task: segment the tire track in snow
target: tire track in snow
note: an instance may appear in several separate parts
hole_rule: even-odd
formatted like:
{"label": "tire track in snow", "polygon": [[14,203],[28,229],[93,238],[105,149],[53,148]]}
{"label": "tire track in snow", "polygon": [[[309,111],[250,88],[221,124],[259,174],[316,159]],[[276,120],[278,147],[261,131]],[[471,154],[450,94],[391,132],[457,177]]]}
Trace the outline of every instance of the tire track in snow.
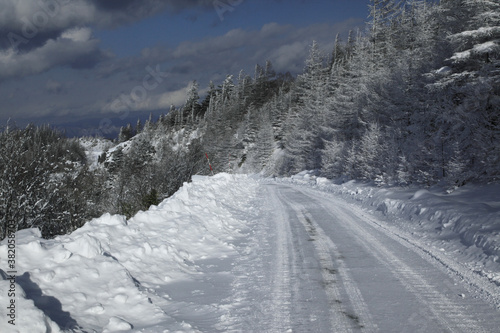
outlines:
{"label": "tire track in snow", "polygon": [[[331,278],[334,274],[338,275],[348,297],[352,307],[353,313],[341,306],[341,313],[346,317],[350,319],[350,325],[365,332],[372,332],[372,328],[375,327],[369,311],[362,296],[360,291],[351,277],[348,269],[341,260],[334,261],[331,254],[336,258],[340,258],[341,255],[337,247],[320,226],[315,222],[313,217],[303,206],[295,204],[293,208],[299,219],[305,227],[312,226],[316,235],[311,235],[314,240],[314,244],[321,263],[322,273],[326,286],[327,294],[329,294],[332,304],[336,303],[340,305],[341,295],[335,286],[336,280]],[[337,309],[331,306],[332,318],[338,316]]]}
{"label": "tire track in snow", "polygon": [[[439,270],[450,277],[452,276],[463,284],[469,292],[478,295],[486,302],[492,304],[495,308],[500,309],[500,295],[498,287],[490,281],[470,270],[470,268],[465,268],[458,262],[449,257],[445,256],[443,252],[436,252],[414,239],[403,231],[399,229],[391,228],[363,212],[359,211],[360,214],[366,222],[378,229],[382,230],[385,235],[402,245],[410,248],[422,258]],[[347,207],[343,204],[344,209],[352,209],[352,207]]]}
{"label": "tire track in snow", "polygon": [[[303,207],[294,203],[294,205],[287,205],[295,214],[300,222],[309,234],[310,237],[314,237],[314,244],[319,261],[324,289],[329,301],[329,317],[331,328],[333,332],[352,332],[353,321],[355,321],[354,326],[360,326],[355,315],[350,313],[340,302],[341,294],[337,287],[337,282],[334,275],[338,272],[334,265],[334,261],[330,254],[332,249],[330,244],[325,244],[325,237],[317,232],[319,228],[316,228],[316,232],[312,232],[312,228],[308,230],[308,226],[319,227],[310,218],[308,222],[302,212],[304,209]],[[283,203],[287,201],[277,188],[269,191],[273,206],[277,208],[279,216],[278,220],[280,225],[287,225],[289,230],[290,219],[286,217],[287,209]],[[281,244],[280,249],[286,244],[293,246],[288,238],[287,244],[282,240],[278,240]],[[293,249],[293,251],[301,251],[301,249]]]}
{"label": "tire track in snow", "polygon": [[273,296],[273,323],[272,327],[276,329],[280,328],[281,332],[292,331],[291,322],[291,281],[290,277],[293,269],[290,258],[289,247],[291,240],[291,234],[290,227],[288,223],[288,219],[284,207],[280,201],[268,188],[268,193],[271,200],[271,206],[277,208],[274,213],[276,225],[276,252],[274,255],[276,259],[276,265],[274,269],[273,276],[272,290]]}
{"label": "tire track in snow", "polygon": [[[393,272],[407,290],[413,294],[417,299],[445,329],[451,332],[487,332],[477,325],[477,321],[467,313],[467,308],[452,301],[440,292],[432,285],[428,283],[422,275],[415,271],[392,252],[383,244],[364,228],[359,225],[360,218],[354,218],[352,213],[348,214],[346,208],[341,209],[339,206],[330,204],[324,205],[325,198],[315,193],[300,191],[311,199],[315,199],[323,208],[349,225],[349,229],[353,231],[352,236],[356,238],[359,245],[374,254],[379,261],[389,270]],[[377,231],[387,234],[387,231],[379,227]],[[408,248],[407,244],[398,243]]]}

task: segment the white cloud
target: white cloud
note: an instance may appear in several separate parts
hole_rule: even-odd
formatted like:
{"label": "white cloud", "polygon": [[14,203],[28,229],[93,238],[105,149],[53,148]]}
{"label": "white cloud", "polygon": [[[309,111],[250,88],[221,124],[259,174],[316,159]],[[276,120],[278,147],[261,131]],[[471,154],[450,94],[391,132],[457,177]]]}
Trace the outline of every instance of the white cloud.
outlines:
{"label": "white cloud", "polygon": [[85,27],[83,28],[76,28],[70,29],[62,33],[61,38],[68,39],[69,39],[75,42],[86,42],[90,40],[92,32],[90,28]]}
{"label": "white cloud", "polygon": [[149,91],[141,85],[137,85],[125,93],[121,93],[110,101],[104,104],[102,108],[104,113],[127,114],[128,112],[143,111],[153,111],[161,109],[168,111],[171,105],[180,106],[186,102],[187,94],[191,85],[191,83],[186,86],[176,90],[163,93],[159,92],[155,89]]}
{"label": "white cloud", "polygon": [[260,32],[263,37],[271,37],[277,35],[281,35],[293,29],[293,26],[289,25],[281,25],[277,23],[273,22],[266,24],[261,28]]}
{"label": "white cloud", "polygon": [[297,41],[290,44],[283,45],[274,50],[273,49],[269,55],[269,59],[273,59],[273,64],[275,69],[279,71],[300,71],[303,67],[303,61],[306,57],[308,50],[309,41]]}
{"label": "white cloud", "polygon": [[159,96],[156,109],[169,109],[171,105],[179,106],[184,104],[186,102],[187,96],[188,91],[191,85],[190,83],[188,86],[182,88],[175,91],[164,93]]}

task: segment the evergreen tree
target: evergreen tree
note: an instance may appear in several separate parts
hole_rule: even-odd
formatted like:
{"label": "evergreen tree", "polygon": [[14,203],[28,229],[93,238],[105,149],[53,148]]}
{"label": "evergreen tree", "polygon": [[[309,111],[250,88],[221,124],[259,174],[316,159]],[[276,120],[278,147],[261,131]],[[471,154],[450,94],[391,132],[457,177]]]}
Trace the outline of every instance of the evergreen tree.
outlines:
{"label": "evergreen tree", "polygon": [[287,168],[292,172],[308,169],[316,169],[320,167],[321,159],[320,151],[323,147],[323,134],[321,131],[321,124],[325,121],[326,107],[323,100],[327,89],[326,78],[328,72],[317,43],[313,42],[310,51],[309,56],[306,61],[306,66],[303,74],[298,77],[294,91],[296,102],[288,118],[287,133],[284,139],[284,143],[289,159]]}
{"label": "evergreen tree", "polygon": [[140,119],[138,119],[136,125],[136,132],[137,134],[141,133],[144,128]]}
{"label": "evergreen tree", "polygon": [[134,136],[134,132],[131,124],[130,123],[125,126],[126,127],[121,126],[119,134],[118,139],[119,142],[123,142],[127,141],[133,137]]}
{"label": "evergreen tree", "polygon": [[199,100],[200,98],[198,92],[198,88],[199,90],[198,84],[195,79],[189,89],[187,96],[186,102],[184,106],[184,110],[183,112],[188,114],[188,119],[193,125],[198,116],[200,116],[201,109],[201,105],[199,104]]}
{"label": "evergreen tree", "polygon": [[401,0],[370,0],[369,10],[371,19],[369,23],[371,44],[372,44],[372,57],[373,65],[378,65],[381,61],[388,60],[386,56],[393,37],[395,37],[393,33],[390,29],[398,15],[402,13]]}

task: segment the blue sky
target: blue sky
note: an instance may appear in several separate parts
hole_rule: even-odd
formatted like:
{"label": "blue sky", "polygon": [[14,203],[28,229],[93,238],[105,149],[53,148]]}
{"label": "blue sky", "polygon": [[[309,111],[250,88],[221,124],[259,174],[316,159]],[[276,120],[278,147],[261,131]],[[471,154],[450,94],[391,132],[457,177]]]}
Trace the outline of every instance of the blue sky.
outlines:
{"label": "blue sky", "polygon": [[346,35],[350,29],[363,28],[368,14],[368,0],[182,0],[0,0],[0,121],[3,126],[9,118],[20,125],[28,121],[61,124],[73,122],[82,126],[96,126],[99,121],[107,126],[119,126],[121,121],[151,112],[166,112],[171,104],[180,105],[185,99],[186,90],[193,80],[198,80],[202,94],[210,80],[219,85],[228,73],[237,76],[241,68],[252,76],[255,63],[264,64],[268,59],[272,62],[276,71],[297,74],[302,70],[309,45],[316,39],[326,54],[330,51],[336,34]]}
{"label": "blue sky", "polygon": [[[364,18],[367,13],[367,0],[347,0],[327,1],[323,0],[303,1],[296,1],[234,0],[235,6],[230,6],[228,1],[222,3],[227,3],[228,7],[215,3],[213,10],[207,12],[191,11],[173,15],[167,11],[140,22],[112,30],[102,30],[98,32],[97,36],[116,53],[122,56],[131,55],[139,49],[160,43],[174,45],[186,40],[195,40],[210,36],[222,35],[229,30],[240,28],[257,30],[267,23],[275,22],[282,25],[291,24],[297,27],[304,27],[313,23],[328,22],[341,22],[349,18]],[[121,41],[125,35],[129,41],[128,45]]]}

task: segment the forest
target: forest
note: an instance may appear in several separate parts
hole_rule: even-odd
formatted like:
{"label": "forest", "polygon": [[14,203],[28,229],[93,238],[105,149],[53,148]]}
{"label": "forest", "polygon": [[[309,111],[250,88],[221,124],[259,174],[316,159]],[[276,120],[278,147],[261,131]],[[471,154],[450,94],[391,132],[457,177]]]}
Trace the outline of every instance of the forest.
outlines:
{"label": "forest", "polygon": [[6,226],[14,224],[20,229],[38,227],[46,238],[71,232],[90,219],[106,212],[131,216],[171,195],[194,174],[211,174],[205,156],[209,156],[214,172],[261,173],[266,176],[292,175],[304,170],[314,170],[329,179],[371,181],[380,186],[408,186],[425,187],[440,185],[451,191],[468,183],[494,183],[500,180],[500,2],[496,0],[442,0],[438,3],[427,1],[370,0],[370,18],[364,31],[351,31],[345,41],[337,35],[333,50],[325,55],[314,40],[302,73],[297,76],[274,72],[271,60],[257,66],[251,75],[241,71],[237,76],[229,75],[218,85],[211,83],[205,96],[200,97],[198,84],[193,81],[184,106],[169,109],[158,119],[123,127],[117,140],[92,164],[79,139],[69,139],[49,126],[18,128],[6,126],[0,134],[0,239],[6,236]]}

